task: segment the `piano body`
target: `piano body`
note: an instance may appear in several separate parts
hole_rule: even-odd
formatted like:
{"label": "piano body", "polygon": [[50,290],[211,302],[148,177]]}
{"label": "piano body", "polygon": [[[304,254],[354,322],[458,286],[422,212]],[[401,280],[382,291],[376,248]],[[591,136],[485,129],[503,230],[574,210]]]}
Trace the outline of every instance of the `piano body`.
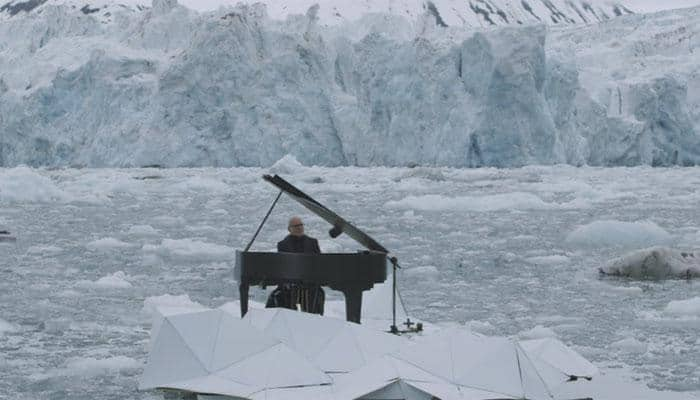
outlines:
{"label": "piano body", "polygon": [[[346,306],[346,320],[360,323],[363,291],[371,289],[375,283],[385,282],[387,275],[387,250],[369,236],[280,177],[265,175],[264,179],[280,189],[280,193],[265,217],[253,238],[244,251],[236,251],[234,274],[239,285],[241,316],[245,315],[248,309],[248,294],[250,285],[268,286],[288,283],[310,284],[329,287],[344,293]],[[325,253],[319,254],[256,252],[248,251],[280,196],[284,192],[333,226],[329,233],[334,238],[344,232],[367,249],[356,253]]]}

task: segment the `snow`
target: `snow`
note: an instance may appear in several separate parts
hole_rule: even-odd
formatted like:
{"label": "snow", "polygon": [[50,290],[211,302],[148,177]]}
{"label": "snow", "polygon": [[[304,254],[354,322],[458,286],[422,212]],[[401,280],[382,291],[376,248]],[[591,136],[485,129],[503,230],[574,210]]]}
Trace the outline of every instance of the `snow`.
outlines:
{"label": "snow", "polygon": [[[607,166],[656,165],[694,165],[700,163],[700,92],[696,55],[700,8],[614,18],[602,23],[590,23],[614,14],[614,6],[601,2],[592,5],[596,18],[581,3],[564,0],[529,0],[534,16],[520,2],[489,0],[492,8],[525,24],[493,29],[473,29],[487,24],[485,16],[454,0],[435,0],[436,13],[423,1],[341,2],[309,11],[312,0],[253,5],[239,5],[201,14],[165,1],[143,11],[114,4],[92,15],[52,1],[31,12],[12,15],[1,12],[0,37],[0,131],[4,132],[0,164],[60,167],[150,166],[269,166],[289,154],[305,166],[484,166],[507,167],[561,164]],[[185,183],[185,190],[230,190],[225,183],[215,181]],[[549,29],[529,22],[556,20],[582,22],[581,12],[589,23]],[[30,198],[55,199],[59,193],[29,194]],[[485,13],[498,24],[502,19],[497,11]],[[437,13],[450,27],[437,26]],[[332,22],[339,13],[341,24]],[[547,3],[563,13],[552,12]]]}
{"label": "snow", "polygon": [[651,221],[630,222],[614,220],[599,220],[579,227],[575,229],[566,236],[566,241],[572,245],[594,247],[606,246],[635,247],[644,247],[648,246],[670,244],[672,240],[671,236],[667,231]]}

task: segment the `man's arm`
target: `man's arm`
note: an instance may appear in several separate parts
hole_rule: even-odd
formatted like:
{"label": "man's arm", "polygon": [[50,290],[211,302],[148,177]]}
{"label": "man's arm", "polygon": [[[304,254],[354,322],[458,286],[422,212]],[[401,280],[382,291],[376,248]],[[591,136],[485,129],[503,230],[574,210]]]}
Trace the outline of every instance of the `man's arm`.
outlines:
{"label": "man's arm", "polygon": [[287,244],[285,240],[283,240],[277,243],[277,251],[280,252],[289,252],[289,250]]}
{"label": "man's arm", "polygon": [[321,253],[319,245],[317,239],[313,239],[312,247],[313,251],[313,253],[319,254]]}

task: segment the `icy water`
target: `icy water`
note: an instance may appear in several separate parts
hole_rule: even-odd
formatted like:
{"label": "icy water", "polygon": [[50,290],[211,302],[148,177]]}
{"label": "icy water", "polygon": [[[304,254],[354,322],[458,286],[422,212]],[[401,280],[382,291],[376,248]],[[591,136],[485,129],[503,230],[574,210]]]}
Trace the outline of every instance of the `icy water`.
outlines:
{"label": "icy water", "polygon": [[[700,169],[530,167],[511,170],[300,168],[283,164],[276,167],[283,176],[373,236],[399,258],[403,268],[398,275],[406,308],[416,318],[448,324],[466,324],[483,333],[524,337],[554,335],[603,368],[631,368],[637,378],[657,389],[700,392],[700,310],[677,316],[666,309],[669,302],[700,297],[700,283],[678,279],[642,281],[598,276],[597,267],[627,251],[658,244],[689,250],[700,248]],[[145,299],[166,295],[187,295],[191,300],[213,308],[238,297],[232,274],[233,250],[244,248],[278,191],[261,179],[264,169],[228,169],[34,170],[21,168],[0,170],[0,227],[12,231],[18,242],[0,245],[0,399],[161,399],[161,394],[136,391],[137,381],[146,359],[151,315],[144,308]],[[270,251],[285,234],[286,219],[295,213],[304,217],[308,234],[319,238],[323,251],[355,251],[358,247],[350,238],[329,239],[327,224],[284,196],[252,249]],[[609,221],[606,229],[579,230],[595,221]],[[256,300],[264,301],[265,291],[253,290]]]}

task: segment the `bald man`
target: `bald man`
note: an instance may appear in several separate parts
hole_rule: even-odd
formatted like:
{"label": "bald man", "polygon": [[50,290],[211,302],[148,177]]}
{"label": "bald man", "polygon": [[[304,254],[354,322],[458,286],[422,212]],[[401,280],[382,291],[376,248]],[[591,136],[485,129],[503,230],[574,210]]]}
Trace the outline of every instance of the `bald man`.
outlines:
{"label": "bald man", "polygon": [[[296,309],[298,304],[302,311],[313,313],[322,314],[324,309],[325,294],[320,286],[304,284],[284,284],[278,286],[270,295],[266,304],[266,308],[277,307],[282,307],[292,309]],[[278,252],[317,254],[321,253],[317,239],[305,235],[303,222],[297,215],[289,219],[288,226],[289,234],[281,241],[277,245]]]}
{"label": "bald man", "polygon": [[289,234],[281,241],[277,245],[278,252],[304,253],[315,254],[319,254],[320,250],[317,239],[305,235],[304,229],[304,225],[300,217],[295,216],[289,219],[288,226]]}

